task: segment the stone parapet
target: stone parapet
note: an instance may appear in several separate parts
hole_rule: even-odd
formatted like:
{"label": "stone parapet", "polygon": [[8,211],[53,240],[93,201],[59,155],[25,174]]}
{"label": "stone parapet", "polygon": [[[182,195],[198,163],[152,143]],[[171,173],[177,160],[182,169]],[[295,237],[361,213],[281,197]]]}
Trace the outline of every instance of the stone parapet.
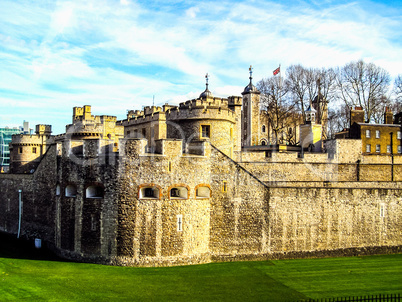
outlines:
{"label": "stone parapet", "polygon": [[166,119],[171,121],[180,120],[184,120],[201,119],[206,120],[210,119],[215,120],[227,120],[235,123],[236,116],[235,112],[227,108],[222,108],[216,107],[206,106],[199,108],[201,107],[190,108],[186,107],[180,108],[173,108],[167,111],[166,115]]}
{"label": "stone parapet", "polygon": [[40,135],[17,134],[12,136],[12,145],[18,146],[17,145],[35,146],[42,145],[47,143],[51,143],[46,136]]}

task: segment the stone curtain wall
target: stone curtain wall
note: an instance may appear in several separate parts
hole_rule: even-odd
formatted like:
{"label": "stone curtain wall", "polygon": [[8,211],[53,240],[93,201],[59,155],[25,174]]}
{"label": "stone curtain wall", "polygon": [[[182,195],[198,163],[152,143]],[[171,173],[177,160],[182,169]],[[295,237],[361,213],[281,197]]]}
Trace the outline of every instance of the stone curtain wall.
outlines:
{"label": "stone curtain wall", "polygon": [[295,159],[294,161],[275,162],[272,158],[268,158],[264,161],[254,162],[243,162],[239,163],[242,167],[251,172],[262,181],[267,182],[300,181],[402,181],[402,170],[401,155],[394,155],[394,164],[384,158],[385,163],[372,163],[371,156],[364,156],[361,163],[338,163],[334,160],[327,160],[327,162],[318,162],[311,161],[306,158]]}
{"label": "stone curtain wall", "polygon": [[[247,259],[248,255],[254,255],[263,254],[267,249],[267,243],[269,222],[268,218],[269,208],[268,188],[256,178],[217,149],[213,147],[211,156],[212,158],[212,173],[213,177],[211,185],[213,192],[213,198],[211,201],[211,222],[210,251],[213,259],[237,258],[242,259]],[[223,191],[223,182],[226,181],[227,191]]]}
{"label": "stone curtain wall", "polygon": [[[23,194],[22,197],[23,203],[28,203],[32,194],[33,186],[33,175],[18,175],[0,174],[0,230],[6,232],[13,234],[17,234],[18,230],[19,204],[19,195],[18,190],[23,190]],[[21,226],[25,227],[25,223]]]}
{"label": "stone curtain wall", "polygon": [[54,231],[56,183],[56,166],[55,145],[52,145],[36,170],[34,174],[27,175],[5,174],[0,174],[0,212],[3,213],[0,217],[0,230],[10,233],[17,234],[18,230],[19,200],[19,195],[18,191],[22,189],[22,217],[20,237],[40,238],[50,242],[54,242]]}
{"label": "stone curtain wall", "polygon": [[270,253],[282,252],[301,252],[343,249],[359,247],[390,246],[402,245],[402,223],[401,219],[402,213],[402,189],[378,189],[326,188],[270,188],[270,206],[269,217],[270,225],[268,246]]}

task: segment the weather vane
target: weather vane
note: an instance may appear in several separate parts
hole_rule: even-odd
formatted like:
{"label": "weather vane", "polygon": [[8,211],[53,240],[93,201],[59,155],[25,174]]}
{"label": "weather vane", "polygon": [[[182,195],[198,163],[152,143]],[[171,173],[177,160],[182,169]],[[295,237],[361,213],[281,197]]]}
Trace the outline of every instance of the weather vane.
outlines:
{"label": "weather vane", "polygon": [[249,70],[250,75],[250,79],[252,79],[252,75],[253,71],[252,65],[250,65]]}
{"label": "weather vane", "polygon": [[206,80],[206,90],[208,90],[208,83],[209,77],[208,72],[205,76]]}

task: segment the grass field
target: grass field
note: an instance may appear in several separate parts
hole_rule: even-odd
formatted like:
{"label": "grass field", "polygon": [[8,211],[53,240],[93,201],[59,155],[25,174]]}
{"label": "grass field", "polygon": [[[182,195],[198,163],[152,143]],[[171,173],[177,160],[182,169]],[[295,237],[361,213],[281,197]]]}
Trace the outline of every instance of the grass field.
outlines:
{"label": "grass field", "polygon": [[0,248],[0,301],[173,301],[294,301],[299,299],[401,293],[402,289],[402,254],[379,256],[315,259],[223,263],[163,268],[138,268],[116,267],[61,261],[50,254],[44,254],[20,242],[16,243],[2,234]]}

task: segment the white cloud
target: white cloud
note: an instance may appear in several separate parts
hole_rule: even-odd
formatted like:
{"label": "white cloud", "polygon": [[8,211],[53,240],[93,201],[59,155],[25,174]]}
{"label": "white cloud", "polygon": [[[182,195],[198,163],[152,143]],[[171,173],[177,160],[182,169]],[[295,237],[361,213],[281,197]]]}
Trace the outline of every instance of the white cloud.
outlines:
{"label": "white cloud", "polygon": [[199,11],[199,8],[197,7],[193,7],[189,9],[186,12],[186,16],[190,18],[196,18],[197,15]]}
{"label": "white cloud", "polygon": [[[157,95],[156,103],[177,102],[198,97],[205,87],[204,76],[206,72],[211,73],[210,90],[217,96],[239,95],[248,83],[248,68],[251,63],[254,68],[254,84],[263,77],[271,76],[273,70],[281,64],[283,72],[291,64],[299,63],[309,67],[342,66],[350,61],[362,58],[385,68],[394,76],[402,71],[401,14],[400,8],[372,9],[372,3],[356,1],[341,5],[334,1],[312,5],[301,2],[283,5],[261,0],[249,2],[195,2],[183,5],[181,1],[173,4],[160,3],[157,9],[145,3],[125,0],[81,1],[33,2],[29,5],[5,0],[0,5],[0,61],[2,65],[0,72],[0,110],[8,110],[4,104],[10,103],[28,116],[49,114],[62,106],[67,117],[71,116],[71,107],[88,104],[107,110],[104,114],[125,115],[125,110],[151,104],[153,95]],[[36,106],[40,111],[33,111]]]}

